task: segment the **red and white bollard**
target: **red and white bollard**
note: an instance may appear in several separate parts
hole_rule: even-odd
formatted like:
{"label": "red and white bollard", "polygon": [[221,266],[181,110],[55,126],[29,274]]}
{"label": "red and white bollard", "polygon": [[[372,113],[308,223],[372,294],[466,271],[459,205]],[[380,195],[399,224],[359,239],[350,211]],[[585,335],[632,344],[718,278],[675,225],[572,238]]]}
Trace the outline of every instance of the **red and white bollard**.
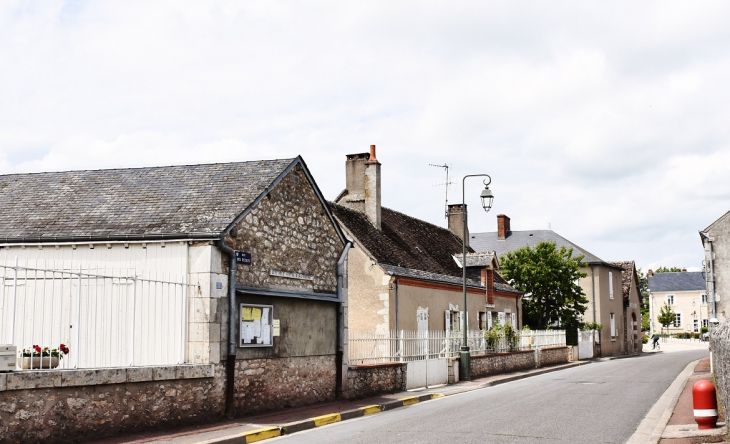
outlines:
{"label": "red and white bollard", "polygon": [[708,429],[715,428],[717,423],[718,417],[716,393],[715,386],[709,380],[701,380],[694,384],[692,391],[693,395],[693,406],[695,419],[700,429]]}

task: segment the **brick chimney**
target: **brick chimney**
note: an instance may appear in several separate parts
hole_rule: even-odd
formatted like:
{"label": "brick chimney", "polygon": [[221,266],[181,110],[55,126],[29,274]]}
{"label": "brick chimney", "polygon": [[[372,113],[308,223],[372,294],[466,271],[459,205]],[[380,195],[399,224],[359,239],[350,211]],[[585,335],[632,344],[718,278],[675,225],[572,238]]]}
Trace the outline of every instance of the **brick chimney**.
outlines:
{"label": "brick chimney", "polygon": [[497,215],[498,235],[498,240],[503,240],[511,234],[510,222],[510,218],[503,214]]}
{"label": "brick chimney", "polygon": [[683,267],[681,271],[683,272],[687,272],[687,269]]}
{"label": "brick chimney", "polygon": [[647,272],[647,276],[653,276],[654,273],[653,272],[650,268]]}
{"label": "brick chimney", "polygon": [[375,145],[371,145],[369,158],[365,163],[365,213],[369,220],[377,229],[381,229],[381,165],[376,158]]}
{"label": "brick chimney", "polygon": [[464,218],[467,218],[466,235],[466,246],[469,247],[469,240],[468,219],[466,209],[466,204],[452,204],[448,206],[448,229],[464,241]]}

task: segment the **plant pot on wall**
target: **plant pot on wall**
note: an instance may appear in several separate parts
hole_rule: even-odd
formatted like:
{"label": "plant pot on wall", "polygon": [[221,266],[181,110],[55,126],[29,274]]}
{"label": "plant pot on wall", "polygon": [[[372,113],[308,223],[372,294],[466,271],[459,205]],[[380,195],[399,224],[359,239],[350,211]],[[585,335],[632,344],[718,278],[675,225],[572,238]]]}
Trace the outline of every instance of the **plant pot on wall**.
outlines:
{"label": "plant pot on wall", "polygon": [[52,369],[58,367],[59,363],[59,358],[54,356],[47,357],[49,356],[43,357],[36,356],[32,357],[22,357],[18,358],[18,365],[23,369]]}

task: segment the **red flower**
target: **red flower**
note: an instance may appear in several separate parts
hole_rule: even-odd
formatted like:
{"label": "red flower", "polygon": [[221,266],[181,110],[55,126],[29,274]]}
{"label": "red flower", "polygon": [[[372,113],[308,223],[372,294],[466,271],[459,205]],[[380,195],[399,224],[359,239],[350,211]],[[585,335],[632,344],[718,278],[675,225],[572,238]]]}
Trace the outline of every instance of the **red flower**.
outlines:
{"label": "red flower", "polygon": [[68,354],[70,350],[69,349],[66,345],[62,343],[59,347],[60,351],[64,353],[64,354]]}
{"label": "red flower", "polygon": [[33,349],[38,353],[41,353],[41,347],[37,345],[33,345]]}

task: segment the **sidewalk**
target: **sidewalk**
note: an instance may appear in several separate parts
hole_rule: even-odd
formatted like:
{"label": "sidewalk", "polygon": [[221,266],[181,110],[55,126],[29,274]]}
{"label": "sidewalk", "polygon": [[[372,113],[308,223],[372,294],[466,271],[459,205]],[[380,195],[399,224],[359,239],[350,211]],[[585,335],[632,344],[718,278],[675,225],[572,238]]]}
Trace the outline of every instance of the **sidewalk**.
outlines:
{"label": "sidewalk", "polygon": [[355,401],[336,401],[280,411],[234,420],[186,428],[177,428],[173,431],[152,432],[96,441],[92,443],[119,444],[187,444],[238,443],[253,442],[282,434],[289,434],[339,421],[381,412],[404,406],[500,384],[542,374],[588,364],[592,361],[580,361],[547,367],[485,377],[455,384],[383,395]]}
{"label": "sidewalk", "polygon": [[[729,442],[725,427],[725,418],[723,410],[719,412],[718,429],[700,430],[694,419],[692,388],[697,381],[704,380],[713,380],[710,371],[710,357],[689,363],[655,404],[646,416],[635,433],[627,443],[632,444],[646,444],[650,443],[673,444],[722,443]],[[661,351],[645,348],[644,353],[660,353],[685,350],[695,348],[707,348],[707,343],[672,339],[661,343]]]}

